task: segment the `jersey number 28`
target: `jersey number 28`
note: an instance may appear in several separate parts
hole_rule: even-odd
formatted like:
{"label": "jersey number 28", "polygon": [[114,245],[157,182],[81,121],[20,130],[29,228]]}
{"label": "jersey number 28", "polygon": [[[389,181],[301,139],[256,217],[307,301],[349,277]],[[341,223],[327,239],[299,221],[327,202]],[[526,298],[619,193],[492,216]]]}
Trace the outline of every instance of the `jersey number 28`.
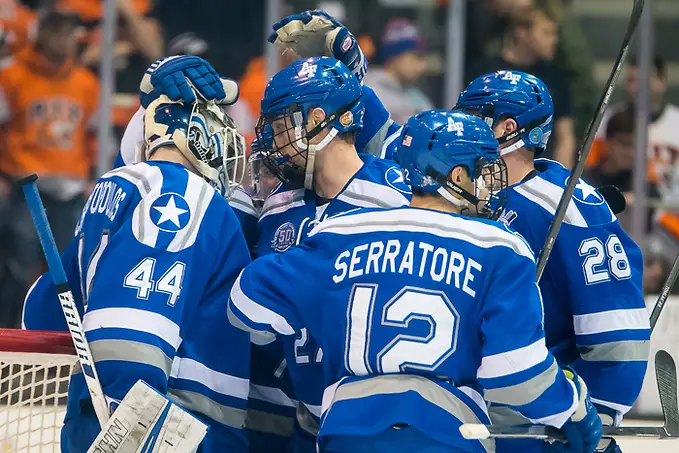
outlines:
{"label": "jersey number 28", "polygon": [[[345,366],[352,373],[359,376],[377,373],[397,373],[412,369],[433,371],[455,351],[459,324],[459,315],[454,307],[443,291],[434,291],[411,287],[405,287],[383,306],[380,325],[373,325],[372,321],[378,285],[354,285],[348,309],[347,316],[348,329],[345,348]],[[375,355],[374,363],[377,369],[373,370],[369,353],[371,335],[380,335],[377,330],[382,326],[388,326],[407,329],[411,320],[420,320],[430,323],[429,335],[420,337],[403,333],[397,335]]]}
{"label": "jersey number 28", "polygon": [[623,280],[631,278],[631,270],[627,256],[619,238],[616,234],[611,234],[604,244],[600,239],[595,237],[583,240],[579,247],[579,255],[585,258],[583,264],[583,268],[586,284],[590,285],[610,281],[611,275],[618,280]]}

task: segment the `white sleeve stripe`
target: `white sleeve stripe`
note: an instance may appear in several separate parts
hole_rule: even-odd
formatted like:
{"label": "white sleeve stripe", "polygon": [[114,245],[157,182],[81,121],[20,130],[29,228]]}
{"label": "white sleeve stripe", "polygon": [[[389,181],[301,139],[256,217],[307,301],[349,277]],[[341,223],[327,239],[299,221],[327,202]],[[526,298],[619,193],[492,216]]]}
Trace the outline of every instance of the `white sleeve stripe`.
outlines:
{"label": "white sleeve stripe", "polygon": [[486,379],[501,377],[517,373],[528,369],[545,361],[548,354],[544,338],[542,338],[530,345],[510,351],[483,357],[481,364],[477,372],[477,378]]}
{"label": "white sleeve stripe", "polygon": [[585,335],[602,333],[614,331],[631,330],[641,330],[650,328],[648,312],[646,308],[640,308],[638,309],[623,309],[606,311],[595,313],[573,316],[574,330],[576,335]]}
{"label": "white sleeve stripe", "polygon": [[46,274],[43,274],[37,279],[35,281],[31,286],[26,294],[24,301],[24,304],[22,310],[22,321],[21,328],[25,330],[27,329],[26,325],[25,324],[26,308],[26,304],[32,292],[35,288],[41,278],[45,277]]}
{"label": "white sleeve stripe", "polygon": [[197,382],[217,393],[228,396],[247,400],[249,392],[249,380],[219,372],[210,368],[203,364],[189,358],[184,358],[176,356],[173,361],[170,377],[177,379],[182,379]]}
{"label": "white sleeve stripe", "polygon": [[619,413],[620,417],[621,417],[631,410],[631,406],[628,406],[615,403],[590,397],[592,402],[602,406],[610,408],[614,410]]}
{"label": "white sleeve stripe", "polygon": [[297,406],[297,401],[293,400],[286,395],[281,389],[277,388],[253,384],[250,384],[249,394],[249,398],[267,402],[286,407],[291,407],[293,408]]}
{"label": "white sleeve stripe", "polygon": [[560,413],[545,417],[537,419],[528,419],[534,424],[540,424],[553,426],[557,428],[561,428],[570,418],[575,412],[580,404],[577,390],[574,383],[570,380],[567,380],[573,390],[573,402],[570,408]]}
{"label": "white sleeve stripe", "polygon": [[285,318],[265,307],[258,304],[248,297],[241,289],[240,282],[243,272],[243,270],[235,282],[231,292],[231,300],[236,308],[254,323],[270,325],[277,332],[284,335],[290,335],[294,333],[294,329],[289,325]]}
{"label": "white sleeve stripe", "polygon": [[168,343],[176,350],[181,343],[180,330],[178,325],[164,316],[153,312],[138,309],[117,307],[94,310],[86,312],[83,321],[83,325],[85,332],[90,332],[98,329],[117,328],[152,334]]}
{"label": "white sleeve stripe", "polygon": [[322,413],[322,406],[318,405],[312,405],[304,403],[303,403],[309,411],[310,412],[315,416],[319,418],[321,417]]}

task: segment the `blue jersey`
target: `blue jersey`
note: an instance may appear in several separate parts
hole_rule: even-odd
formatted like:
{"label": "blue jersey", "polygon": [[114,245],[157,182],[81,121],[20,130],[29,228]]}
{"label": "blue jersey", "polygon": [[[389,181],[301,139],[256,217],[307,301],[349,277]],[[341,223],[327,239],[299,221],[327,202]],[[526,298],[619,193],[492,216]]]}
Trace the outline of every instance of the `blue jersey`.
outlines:
{"label": "blue jersey", "polygon": [[[628,411],[639,394],[645,373],[649,351],[649,320],[642,292],[643,259],[640,249],[624,231],[601,194],[584,181],[579,180],[540,283],[545,307],[545,328],[548,346],[561,364],[572,366],[585,381],[592,397],[598,408],[618,419]],[[534,250],[538,251],[543,247],[549,226],[571,173],[559,163],[545,159],[539,159],[534,162],[538,172],[535,176],[508,189],[508,202],[501,220],[523,235]]]}
{"label": "blue jersey", "polygon": [[[357,208],[368,207],[386,208],[407,205],[411,196],[409,187],[405,185],[400,168],[392,162],[376,158],[371,155],[361,154],[364,164],[338,195],[333,200],[318,200],[314,192],[302,189],[289,189],[281,184],[265,201],[258,225],[257,256],[284,252],[303,240],[314,227],[325,219]],[[253,349],[253,368],[251,378],[254,386],[261,384],[266,387],[278,383],[278,390],[283,390],[291,399],[303,402],[308,410],[317,420],[320,416],[321,400],[324,387],[321,382],[323,351],[305,329],[301,328],[294,337],[282,337],[280,346],[268,345],[266,351],[257,351],[257,345]],[[262,400],[255,402],[260,410],[290,418],[289,427],[295,412],[294,407],[279,404],[274,400]],[[287,369],[296,390],[291,394],[291,386],[285,373],[278,382],[271,379],[272,372],[277,369],[279,374],[281,365]],[[252,427],[262,431],[265,427]],[[285,357],[279,356],[282,351]],[[278,349],[279,355],[274,354]],[[255,361],[256,356],[261,360]]]}
{"label": "blue jersey", "polygon": [[[121,141],[119,152],[114,162],[114,169],[144,161],[139,144],[144,141],[143,132],[143,119],[144,109],[140,107],[128,124]],[[256,226],[259,213],[251,198],[243,189],[237,188],[232,193],[229,203],[233,209],[241,225],[251,250],[254,246]]]}
{"label": "blue jersey", "polygon": [[535,279],[535,261],[532,251],[522,238],[497,222],[467,219],[461,216],[411,208],[383,209],[360,210],[323,221],[301,244],[285,253],[265,256],[245,268],[232,290],[228,316],[253,331],[266,331],[292,338],[304,327],[319,341],[323,351],[321,383],[324,388],[319,445],[327,436],[376,434],[396,424],[410,424],[433,439],[465,451],[491,451],[492,441],[463,441],[457,428],[463,423],[489,423],[484,399],[509,405],[533,421],[560,427],[578,406],[574,385],[567,380],[546,348],[542,326],[542,305]]}
{"label": "blue jersey", "polygon": [[[249,335],[229,325],[226,313],[228,292],[241,269],[250,262],[248,248],[233,211],[208,183],[179,164],[152,161],[124,167],[110,172],[98,181],[83,211],[74,239],[62,259],[78,305],[84,310],[83,323],[104,392],[109,401],[121,400],[136,381],[141,379],[189,410],[211,426],[202,448],[202,452],[247,451],[247,441],[243,430],[249,389]],[[81,416],[89,398],[82,373],[73,376],[70,384],[66,421]],[[60,307],[54,298],[54,286],[45,285],[41,294],[47,297],[46,301],[35,300],[27,308],[26,326],[30,328],[43,328],[37,324],[36,306]]]}

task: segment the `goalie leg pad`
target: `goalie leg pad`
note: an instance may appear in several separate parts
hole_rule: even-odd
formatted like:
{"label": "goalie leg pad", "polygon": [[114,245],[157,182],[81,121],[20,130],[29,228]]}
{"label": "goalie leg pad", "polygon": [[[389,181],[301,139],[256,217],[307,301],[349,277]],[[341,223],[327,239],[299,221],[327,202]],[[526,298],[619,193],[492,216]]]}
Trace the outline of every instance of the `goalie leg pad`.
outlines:
{"label": "goalie leg pad", "polygon": [[190,453],[195,451],[207,433],[207,425],[179,406],[173,403],[147,384],[140,380],[132,387],[88,450],[88,453]]}

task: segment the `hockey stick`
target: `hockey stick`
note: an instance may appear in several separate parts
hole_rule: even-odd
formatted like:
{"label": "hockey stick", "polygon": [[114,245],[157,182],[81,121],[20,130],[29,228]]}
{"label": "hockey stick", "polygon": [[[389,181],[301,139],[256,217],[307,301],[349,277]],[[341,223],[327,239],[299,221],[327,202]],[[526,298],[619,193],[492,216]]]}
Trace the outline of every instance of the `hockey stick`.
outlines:
{"label": "hockey stick", "polygon": [[[643,437],[663,439],[679,438],[679,411],[677,395],[677,372],[674,360],[666,351],[661,350],[656,353],[655,360],[657,384],[664,418],[664,425],[659,427],[655,426],[619,427],[603,426],[604,437]],[[462,436],[466,439],[509,438],[540,439],[550,442],[564,442],[566,439],[561,431],[553,427],[537,425],[498,425],[464,424],[459,428]]]}
{"label": "hockey stick", "polygon": [[634,0],[633,10],[623,39],[622,46],[618,55],[612,71],[606,84],[606,88],[600,100],[595,114],[587,130],[584,142],[580,150],[580,157],[575,167],[572,171],[569,181],[563,193],[550,226],[545,243],[540,253],[537,265],[537,280],[540,280],[553,247],[578,181],[582,174],[596,133],[601,123],[617,80],[628,52],[630,44],[643,10],[645,0]]}
{"label": "hockey stick", "polygon": [[38,178],[37,175],[32,175],[17,181],[24,193],[52,278],[57,290],[58,296],[78,357],[90,395],[97,418],[101,426],[104,427],[109,418],[108,408],[104,395],[92,358],[92,354],[86,339],[82,323],[72,293],[70,289],[57,247],[35,182]]}
{"label": "hockey stick", "polygon": [[663,287],[660,295],[654,307],[650,316],[651,333],[653,331],[673,287],[679,274],[679,254],[675,259],[670,272]]}

